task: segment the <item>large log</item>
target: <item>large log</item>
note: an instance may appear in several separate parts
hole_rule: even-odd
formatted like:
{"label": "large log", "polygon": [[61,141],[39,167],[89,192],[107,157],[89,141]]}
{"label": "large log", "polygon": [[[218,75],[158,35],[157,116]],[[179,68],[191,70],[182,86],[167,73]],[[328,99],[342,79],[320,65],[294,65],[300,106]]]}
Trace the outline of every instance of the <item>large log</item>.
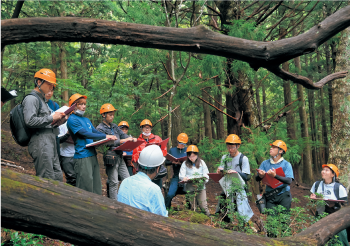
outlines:
{"label": "large log", "polygon": [[346,71],[329,76],[315,85],[306,77],[289,73],[278,67],[282,63],[301,55],[315,51],[320,45],[339,32],[350,26],[350,6],[347,6],[328,17],[323,21],[306,32],[298,36],[271,42],[261,42],[232,37],[211,31],[203,26],[198,26],[190,28],[177,28],[163,27],[103,20],[72,17],[33,18],[10,19],[1,21],[1,27],[2,35],[1,40],[2,46],[24,42],[47,41],[82,42],[89,42],[109,44],[124,44],[133,46],[170,50],[175,50],[216,55],[244,61],[256,70],[262,66],[282,78],[287,78],[310,89],[319,89],[326,83],[338,78],[346,77]]}
{"label": "large log", "polygon": [[2,227],[41,234],[79,245],[198,245],[314,245],[320,245],[325,242],[334,234],[350,225],[350,208],[346,208],[320,221],[299,235],[293,237],[278,239],[274,239],[219,229],[212,228],[208,226],[191,223],[164,217],[140,210],[112,200],[65,184],[57,181],[53,181],[15,172],[8,169],[2,169],[1,187],[1,217]]}

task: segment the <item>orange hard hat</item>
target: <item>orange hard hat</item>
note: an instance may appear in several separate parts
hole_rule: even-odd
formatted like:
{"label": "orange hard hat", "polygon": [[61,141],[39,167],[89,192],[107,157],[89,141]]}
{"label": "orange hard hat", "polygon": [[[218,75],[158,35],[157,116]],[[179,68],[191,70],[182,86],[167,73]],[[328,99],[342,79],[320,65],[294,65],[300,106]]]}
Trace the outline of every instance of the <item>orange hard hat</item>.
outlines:
{"label": "orange hard hat", "polygon": [[46,81],[50,83],[54,84],[55,87],[57,85],[56,80],[56,76],[54,72],[52,70],[44,68],[45,69],[41,69],[35,73],[34,78],[38,78]]}
{"label": "orange hard hat", "polygon": [[225,143],[226,141],[226,143],[237,144],[241,144],[241,140],[239,136],[235,134],[230,134],[226,139]]}
{"label": "orange hard hat", "polygon": [[143,125],[148,125],[152,127],[152,124],[150,120],[146,119],[145,119],[140,123],[140,127],[145,126]]}
{"label": "orange hard hat", "polygon": [[117,110],[118,109],[115,109],[113,105],[109,103],[102,105],[100,110],[100,114],[102,114],[108,112],[113,112]]}
{"label": "orange hard hat", "polygon": [[274,146],[275,146],[280,148],[284,150],[286,153],[287,151],[287,146],[284,141],[280,140],[276,140],[276,141],[269,145]]}
{"label": "orange hard hat", "polygon": [[334,171],[334,172],[336,175],[336,177],[339,177],[339,171],[337,167],[333,164],[324,164],[323,163],[322,168],[327,167],[333,171]]}
{"label": "orange hard hat", "polygon": [[194,152],[198,153],[199,151],[197,147],[198,146],[192,145],[191,145],[187,147],[187,151],[185,152]]}
{"label": "orange hard hat", "polygon": [[187,143],[188,141],[188,135],[185,133],[180,133],[177,138],[177,141],[183,143]]}
{"label": "orange hard hat", "polygon": [[73,106],[71,105],[77,100],[81,98],[87,99],[87,96],[76,93],[77,94],[73,94],[69,99],[69,106]]}
{"label": "orange hard hat", "polygon": [[124,121],[122,121],[117,125],[120,126],[127,126],[129,129],[129,125],[128,122]]}

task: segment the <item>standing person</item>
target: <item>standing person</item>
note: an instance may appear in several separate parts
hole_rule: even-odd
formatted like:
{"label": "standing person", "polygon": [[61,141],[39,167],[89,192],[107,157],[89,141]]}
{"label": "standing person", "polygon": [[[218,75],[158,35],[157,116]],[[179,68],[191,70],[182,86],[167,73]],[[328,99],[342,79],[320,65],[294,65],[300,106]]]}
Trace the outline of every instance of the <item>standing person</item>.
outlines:
{"label": "standing person", "polygon": [[137,174],[130,177],[124,180],[121,185],[118,194],[118,201],[136,208],[166,217],[168,217],[168,212],[165,207],[164,200],[162,193],[159,187],[150,180],[154,179],[158,175],[160,168],[165,159],[161,150],[159,146],[153,145],[144,148],[139,156],[138,160],[139,166],[139,171]]}
{"label": "standing person", "polygon": [[113,151],[114,148],[128,141],[136,141],[136,139],[130,137],[120,130],[118,126],[115,124],[113,122],[116,110],[112,104],[107,103],[101,106],[100,113],[102,117],[103,121],[96,128],[96,130],[102,133],[109,135],[114,135],[117,139],[111,144],[107,145],[108,149],[103,157],[106,170],[107,178],[107,193],[108,197],[112,199],[117,200],[117,193],[119,181],[118,180],[118,175],[120,176],[122,181],[130,176],[127,169],[126,165],[122,157],[123,154],[121,150]]}
{"label": "standing person", "polygon": [[[141,141],[145,142],[144,143],[140,145],[140,146],[133,150],[132,160],[134,164],[135,165],[138,161],[139,156],[141,152],[146,146],[146,144],[151,143],[158,143],[162,142],[162,139],[158,136],[151,133],[152,129],[152,124],[150,120],[146,119],[144,119],[140,124],[140,129],[142,133],[140,135],[137,140]],[[156,179],[152,181],[155,183],[162,189],[162,178],[165,177],[165,176],[167,172],[166,168],[162,165],[161,164],[160,171],[160,172]],[[166,145],[163,149],[162,147],[163,156],[166,156],[167,152],[167,150]]]}
{"label": "standing person", "polygon": [[[124,151],[123,154],[123,158],[125,162],[130,176],[131,176],[134,174],[136,174],[136,169],[132,162],[132,155],[133,151],[128,151],[130,152]],[[118,125],[122,132],[130,137],[133,137],[130,135],[128,135],[129,126],[128,122],[124,121],[121,121]]]}
{"label": "standing person", "polygon": [[[226,171],[228,174],[233,173],[238,173],[246,183],[250,178],[250,167],[248,158],[238,151],[241,144],[241,140],[238,135],[234,134],[230,134],[225,141],[227,149],[229,153],[222,156],[221,163],[216,172],[219,173],[222,171]],[[243,191],[239,194],[237,194],[237,199],[234,201],[234,198],[232,194],[232,202],[236,203],[236,208],[240,215],[245,216],[246,221],[249,221],[254,214],[249,204],[247,196],[243,186],[241,187]],[[216,209],[216,213],[220,213],[220,198]],[[221,197],[226,198],[225,193],[221,193]],[[227,161],[228,157],[230,160]]]}
{"label": "standing person", "polygon": [[59,109],[59,105],[55,102],[51,100],[51,98],[53,95],[54,90],[56,88],[53,88],[53,90],[50,91],[46,94],[45,95],[46,101],[47,99],[47,104],[51,110],[53,112],[54,112]]}
{"label": "standing person", "polygon": [[[287,151],[287,145],[282,140],[277,140],[271,144],[270,153],[270,159],[262,162],[259,168],[258,173],[256,177],[256,181],[261,181],[265,175],[269,175],[270,177],[275,178],[283,183],[279,186],[275,188],[266,185],[266,190],[264,196],[266,200],[266,208],[272,208],[276,206],[281,205],[289,211],[291,206],[292,197],[290,191],[290,185],[294,178],[292,167],[290,163],[283,158],[283,156]],[[284,177],[277,175],[275,169],[280,167],[282,168],[285,175]]]}
{"label": "standing person", "polygon": [[61,167],[65,175],[66,179],[66,183],[72,185],[72,186],[76,186],[76,173],[74,169],[74,160],[75,148],[74,143],[69,133],[67,126],[67,121],[66,123],[59,126],[60,132],[59,136],[58,137],[60,144],[60,161]]}
{"label": "standing person", "polygon": [[[181,162],[171,162],[170,160],[166,160],[165,163],[166,166],[172,165],[173,169],[173,176],[171,180],[169,190],[166,196],[165,201],[165,205],[168,210],[171,206],[171,202],[172,200],[175,196],[179,187],[183,188],[183,185],[179,184],[179,174],[181,166]],[[184,157],[188,154],[186,154],[187,149],[186,145],[188,141],[188,137],[186,133],[180,133],[177,138],[177,142],[178,142],[177,146],[172,148],[169,150],[169,154],[170,154],[176,158],[179,158]]]}
{"label": "standing person", "polygon": [[63,113],[57,112],[52,115],[50,109],[46,103],[45,94],[49,93],[57,85],[55,73],[49,69],[42,69],[34,74],[35,82],[35,87],[30,94],[25,97],[22,103],[23,107],[23,111],[24,121],[27,127],[33,129],[35,133],[31,137],[28,147],[28,152],[34,160],[36,175],[43,178],[47,178],[55,180],[62,181],[63,177],[59,161],[59,157],[57,151],[57,144],[56,137],[59,133],[59,129],[51,125],[52,121],[61,119],[66,115]]}
{"label": "standing person", "polygon": [[[348,199],[346,188],[338,182],[339,172],[338,168],[333,164],[326,164],[322,165],[322,169],[321,173],[322,177],[322,181],[316,181],[313,185],[310,191],[312,193],[309,198],[316,198],[316,193],[323,195],[324,200],[325,199],[338,200],[342,200],[347,201]],[[324,212],[330,214],[335,212],[341,209],[341,204],[337,202],[333,202],[327,201],[327,204],[323,206],[317,208],[317,215],[321,215]],[[337,235],[343,246],[349,246],[347,238],[347,233],[346,228],[337,234]]]}
{"label": "standing person", "polygon": [[[198,156],[199,151],[196,145],[189,145],[186,151],[187,153],[187,160],[182,163],[179,174],[179,179],[182,181],[187,181],[192,178],[196,178],[205,177],[205,184],[210,180],[208,175],[209,171],[205,162]],[[210,216],[210,213],[207,204],[206,191],[204,183],[202,187],[198,187],[191,183],[185,183],[185,191],[191,195],[195,195],[195,202],[197,202],[200,208],[205,211],[206,216]],[[192,206],[196,206],[193,203]]]}
{"label": "standing person", "polygon": [[105,138],[109,138],[112,140],[118,140],[114,135],[107,135],[96,130],[89,119],[83,116],[85,112],[86,108],[87,96],[78,94],[73,94],[69,100],[69,107],[76,102],[76,108],[73,113],[69,118],[67,124],[69,132],[73,139],[75,148],[74,161],[74,169],[77,176],[76,183],[76,187],[80,188],[87,191],[102,195],[102,189],[100,173],[100,168],[97,159],[97,153],[94,147],[85,148],[87,144],[93,143],[93,140],[100,140]]}

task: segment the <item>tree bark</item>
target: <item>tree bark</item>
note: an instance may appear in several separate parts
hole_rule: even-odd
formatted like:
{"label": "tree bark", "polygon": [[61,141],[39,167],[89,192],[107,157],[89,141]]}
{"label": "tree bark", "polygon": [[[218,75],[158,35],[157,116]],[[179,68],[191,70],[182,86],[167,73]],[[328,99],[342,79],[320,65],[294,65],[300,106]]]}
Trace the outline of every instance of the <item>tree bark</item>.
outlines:
{"label": "tree bark", "polygon": [[[67,66],[66,53],[65,44],[64,42],[60,42],[59,45],[59,53],[60,65],[61,79],[64,79],[62,80],[68,79],[68,70]],[[63,100],[65,105],[67,106],[68,104],[69,97],[68,90],[63,90],[62,93],[62,100]],[[64,81],[63,83],[65,83]]]}
{"label": "tree bark", "polygon": [[[339,168],[341,181],[347,187],[347,191],[349,192],[350,186],[350,168],[349,164],[350,154],[350,109],[349,105],[350,101],[350,77],[348,76],[344,79],[334,81],[332,89],[333,91],[333,125],[330,144],[330,150],[328,163],[333,163]],[[336,62],[336,72],[343,68],[349,69],[350,65],[349,59],[350,55],[349,49],[346,48],[350,46],[349,40],[350,28],[348,28],[342,32],[342,36],[340,40]]]}
{"label": "tree bark", "polygon": [[[310,145],[308,141],[309,140],[308,127],[308,122],[305,107],[305,103],[303,91],[303,87],[301,85],[297,85],[297,97],[301,99],[300,100],[301,104],[299,108],[299,112],[301,128],[301,135],[304,141],[306,141],[305,143],[305,147],[303,150],[303,174],[302,178],[304,183],[311,184],[313,183],[313,176],[312,167],[311,152]],[[294,59],[295,65],[299,71],[300,72],[301,70],[300,57]]]}
{"label": "tree bark", "polygon": [[24,0],[18,0],[16,4],[16,6],[13,14],[11,18],[18,18],[19,15],[22,7],[24,3]]}
{"label": "tree bark", "polygon": [[[212,132],[211,121],[211,117],[209,105],[203,102],[204,118],[204,122],[205,136],[208,137],[209,141],[212,142]],[[208,96],[202,89],[202,98],[206,101],[208,102]]]}
{"label": "tree bark", "polygon": [[266,88],[264,82],[262,82],[262,87],[263,103],[263,117],[262,121],[266,120],[267,118],[267,105],[266,100],[267,102],[266,97]]}
{"label": "tree bark", "polygon": [[[224,124],[224,118],[223,114],[219,113],[216,113],[216,125],[217,139],[224,139],[225,135]],[[221,89],[219,86],[219,93],[215,95],[215,100],[219,102],[219,103],[216,103],[215,101],[215,106],[219,108],[219,109],[223,111],[225,109],[220,105],[218,104],[221,103],[222,105],[222,96]],[[216,85],[221,85],[221,81],[219,77],[215,77],[214,80]]]}
{"label": "tree bark", "polygon": [[301,233],[292,237],[282,238],[269,238],[224,230],[164,217],[131,207],[108,198],[73,187],[60,182],[14,172],[7,169],[2,169],[1,176],[2,191],[1,196],[1,217],[2,227],[45,235],[49,237],[80,245],[177,245],[250,245],[254,246],[279,244],[284,245],[321,245],[328,241],[333,235],[350,226],[350,207],[344,208],[338,212],[330,215],[316,223]]}
{"label": "tree bark", "polygon": [[82,69],[81,74],[81,84],[86,90],[87,84],[87,69],[86,52],[86,43],[82,42],[80,44],[80,53],[81,69]]}
{"label": "tree bark", "polygon": [[287,78],[308,88],[318,89],[329,81],[346,76],[347,71],[336,74],[317,83],[313,83],[303,76],[292,74],[287,74],[277,66],[283,63],[301,55],[315,51],[320,45],[339,32],[350,26],[350,5],[341,9],[308,31],[298,36],[271,42],[261,42],[242,39],[220,34],[207,29],[203,25],[190,28],[178,28],[162,27],[93,19],[88,19],[72,17],[32,18],[2,20],[2,37],[1,41],[3,46],[23,42],[48,41],[91,42],[109,44],[124,44],[142,47],[210,54],[241,60],[247,62],[256,70],[262,66],[282,78]]}
{"label": "tree bark", "polygon": [[56,75],[57,77],[57,58],[56,54],[57,46],[57,42],[50,42],[51,44],[51,56],[52,66],[52,70]]}

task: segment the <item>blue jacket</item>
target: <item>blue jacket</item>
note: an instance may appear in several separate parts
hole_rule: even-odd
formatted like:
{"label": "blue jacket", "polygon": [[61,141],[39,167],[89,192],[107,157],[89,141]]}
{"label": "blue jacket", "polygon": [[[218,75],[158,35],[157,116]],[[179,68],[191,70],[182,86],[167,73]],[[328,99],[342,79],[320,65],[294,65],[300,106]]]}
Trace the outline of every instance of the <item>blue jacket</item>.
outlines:
{"label": "blue jacket", "polygon": [[[174,147],[170,149],[168,153],[175,157],[175,158],[179,158],[183,157],[187,155],[186,150],[187,152],[187,147],[183,148],[185,149],[180,149],[176,147]],[[165,165],[171,165],[173,166],[173,173],[174,173],[173,177],[174,177],[178,176],[180,171],[181,165],[172,165],[172,164],[171,161],[167,160],[166,159]]]}

